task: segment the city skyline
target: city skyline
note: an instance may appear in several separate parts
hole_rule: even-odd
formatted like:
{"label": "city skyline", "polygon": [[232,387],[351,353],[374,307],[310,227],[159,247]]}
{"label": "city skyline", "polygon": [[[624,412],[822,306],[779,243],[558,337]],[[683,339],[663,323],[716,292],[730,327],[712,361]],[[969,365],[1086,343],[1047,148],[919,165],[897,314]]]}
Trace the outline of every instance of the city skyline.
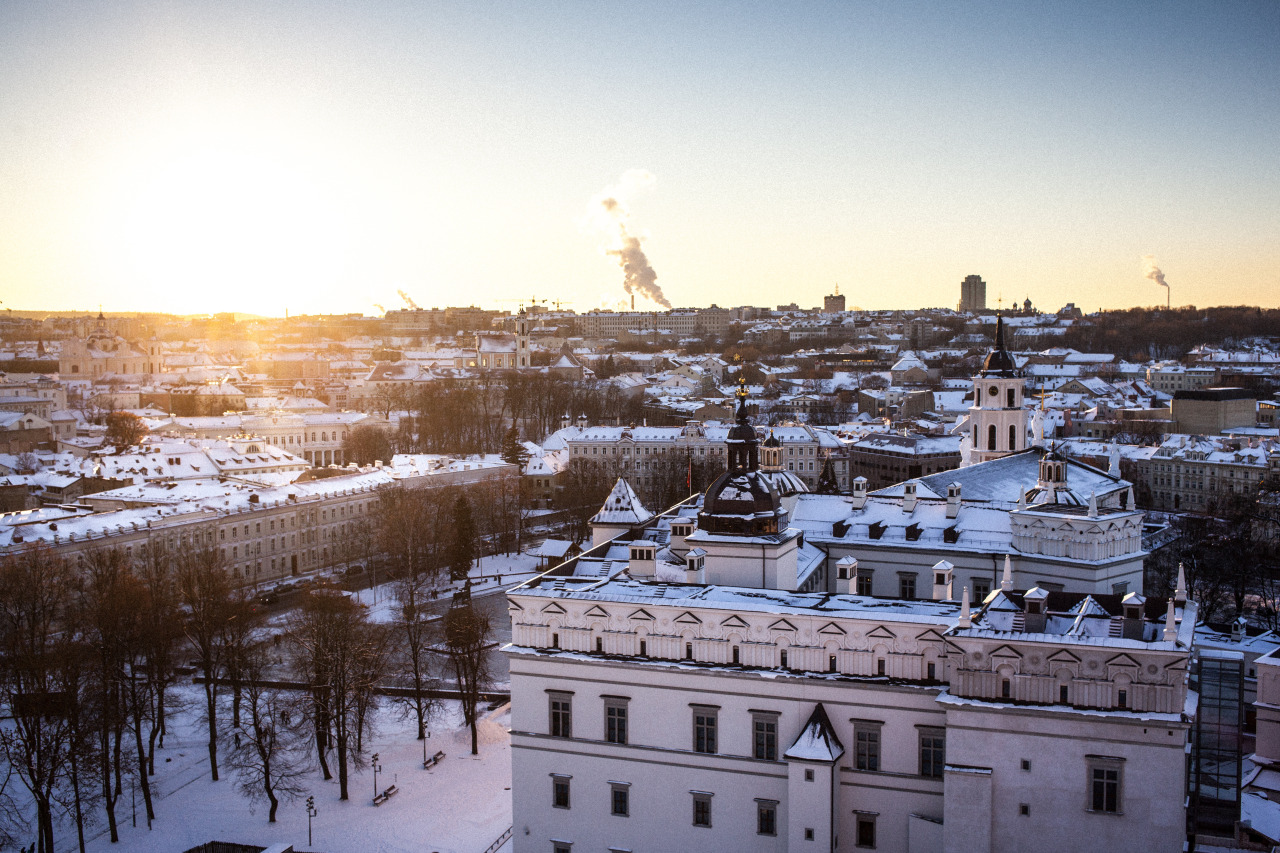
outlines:
{"label": "city skyline", "polygon": [[[581,312],[628,304],[615,231],[600,227],[600,203],[626,189],[623,230],[652,266],[661,295],[676,306],[818,304],[837,284],[851,308],[954,307],[965,275],[983,276],[989,308],[1029,298],[1045,311],[1073,301],[1085,310],[1163,305],[1280,304],[1280,182],[1271,163],[1280,109],[1280,71],[1272,60],[1280,10],[1269,4],[1190,5],[1084,4],[1063,10],[992,4],[958,10],[942,7],[643,5],[604,9],[568,3],[476,9],[454,4],[180,5],[8,5],[0,13],[0,184],[0,300],[14,309],[253,313],[348,313],[402,307],[399,289],[425,307],[474,304],[512,309],[536,295]],[[1168,277],[1168,292],[1146,274],[1149,254]],[[640,293],[636,308],[661,307]]]}

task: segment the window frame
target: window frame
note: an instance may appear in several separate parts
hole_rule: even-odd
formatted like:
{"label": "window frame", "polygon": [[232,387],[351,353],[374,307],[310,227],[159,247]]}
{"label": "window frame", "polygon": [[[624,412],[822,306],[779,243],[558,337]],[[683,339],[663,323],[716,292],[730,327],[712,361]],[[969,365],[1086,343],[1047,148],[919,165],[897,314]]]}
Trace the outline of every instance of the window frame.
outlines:
{"label": "window frame", "polygon": [[548,732],[551,737],[566,738],[572,738],[572,692],[547,690],[549,719]]}
{"label": "window frame", "polygon": [[617,696],[604,696],[604,738],[606,742],[621,745],[628,745],[629,711],[629,698]]}
{"label": "window frame", "polygon": [[718,755],[720,751],[720,708],[710,705],[693,705],[693,751],[705,755]]}
{"label": "window frame", "polygon": [[853,769],[868,772],[879,772],[881,765],[882,728],[884,724],[880,721],[852,719],[854,728],[853,743]]}
{"label": "window frame", "polygon": [[[552,807],[567,810],[571,808],[571,790],[570,781],[572,777],[567,774],[552,773],[551,776],[553,788]],[[563,791],[563,798],[560,796]]]}
{"label": "window frame", "polygon": [[[876,825],[878,814],[874,813],[856,812],[854,838],[854,847],[858,849],[877,849]],[[870,835],[869,842],[864,839],[864,831],[868,827]]]}
{"label": "window frame", "polygon": [[775,837],[777,836],[777,808],[780,801],[757,798],[755,801],[757,805],[757,835]]}
{"label": "window frame", "polygon": [[692,827],[712,829],[712,801],[713,793],[702,791],[690,791],[692,799]]}
{"label": "window frame", "polygon": [[[1086,755],[1086,794],[1085,809],[1088,813],[1120,816],[1124,815],[1124,797],[1123,788],[1125,759],[1121,757],[1094,755]],[[1108,805],[1106,787],[1113,787],[1112,802]],[[1115,778],[1107,779],[1105,774],[1113,774]],[[1099,773],[1104,774],[1100,779]]]}
{"label": "window frame", "polygon": [[945,754],[945,727],[927,726],[917,726],[918,736],[918,743],[919,775],[926,778],[942,779],[944,774],[946,761]]}
{"label": "window frame", "polygon": [[631,784],[626,782],[610,781],[610,816],[631,817],[629,792]]}
{"label": "window frame", "polygon": [[778,736],[780,712],[757,710],[752,710],[752,757],[758,760],[778,761]]}

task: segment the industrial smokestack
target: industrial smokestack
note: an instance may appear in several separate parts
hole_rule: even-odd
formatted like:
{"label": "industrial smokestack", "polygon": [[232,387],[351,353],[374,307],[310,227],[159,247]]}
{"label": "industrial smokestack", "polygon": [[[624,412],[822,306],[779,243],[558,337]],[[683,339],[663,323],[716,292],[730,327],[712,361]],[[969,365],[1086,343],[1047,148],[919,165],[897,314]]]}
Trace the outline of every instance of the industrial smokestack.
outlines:
{"label": "industrial smokestack", "polygon": [[1157,266],[1155,256],[1149,254],[1142,257],[1144,277],[1151,280],[1166,289],[1166,309],[1171,308],[1171,303],[1170,288],[1161,269]]}
{"label": "industrial smokestack", "polygon": [[610,238],[610,244],[605,250],[606,254],[617,257],[624,272],[623,288],[631,297],[633,311],[636,292],[668,310],[672,307],[655,281],[657,276],[643,251],[641,238],[631,233],[628,224],[630,215],[624,201],[637,191],[652,185],[654,179],[650,173],[640,170],[630,170],[622,175],[618,185],[608,188],[593,199],[588,211],[587,221]]}

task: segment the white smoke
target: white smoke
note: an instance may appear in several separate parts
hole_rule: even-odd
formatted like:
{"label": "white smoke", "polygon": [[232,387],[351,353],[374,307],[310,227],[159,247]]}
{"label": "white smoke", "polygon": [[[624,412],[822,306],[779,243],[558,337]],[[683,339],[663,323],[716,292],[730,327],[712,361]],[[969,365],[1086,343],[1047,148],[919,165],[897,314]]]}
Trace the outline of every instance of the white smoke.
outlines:
{"label": "white smoke", "polygon": [[653,174],[643,170],[629,170],[620,177],[618,184],[607,188],[591,200],[583,226],[606,237],[605,253],[617,258],[624,272],[623,287],[627,295],[636,293],[667,309],[672,307],[656,281],[657,276],[642,248],[642,237],[634,233],[630,225],[630,213],[627,202],[639,193],[652,187],[655,181]]}
{"label": "white smoke", "polygon": [[1168,284],[1165,279],[1165,275],[1156,263],[1156,259],[1154,255],[1147,254],[1142,256],[1143,272],[1144,277],[1165,288],[1166,290],[1167,304],[1170,299],[1170,289]]}

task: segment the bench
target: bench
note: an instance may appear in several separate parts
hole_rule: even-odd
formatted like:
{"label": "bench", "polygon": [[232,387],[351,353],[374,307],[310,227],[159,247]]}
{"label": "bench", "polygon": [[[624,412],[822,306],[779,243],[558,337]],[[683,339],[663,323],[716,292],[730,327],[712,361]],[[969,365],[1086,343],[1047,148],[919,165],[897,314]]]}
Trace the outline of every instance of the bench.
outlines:
{"label": "bench", "polygon": [[397,793],[398,793],[398,787],[393,784],[372,799],[375,806],[380,806]]}
{"label": "bench", "polygon": [[430,769],[440,762],[445,757],[445,753],[443,751],[439,751],[423,762],[424,769]]}

